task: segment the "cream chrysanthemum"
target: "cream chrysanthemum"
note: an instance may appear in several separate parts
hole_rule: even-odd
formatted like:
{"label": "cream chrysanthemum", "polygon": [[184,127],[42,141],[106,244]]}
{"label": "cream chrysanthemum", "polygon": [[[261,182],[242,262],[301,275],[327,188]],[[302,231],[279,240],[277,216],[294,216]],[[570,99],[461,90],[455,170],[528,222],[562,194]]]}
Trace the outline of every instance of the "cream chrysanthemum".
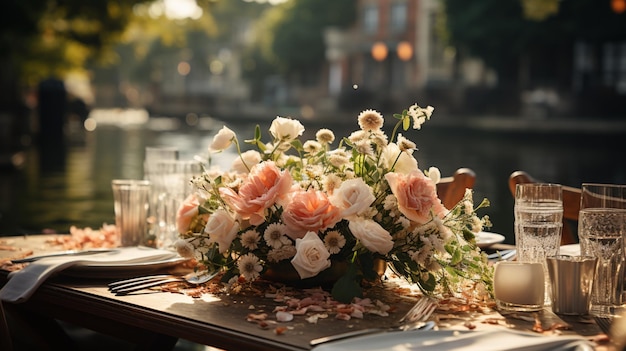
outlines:
{"label": "cream chrysanthemum", "polygon": [[416,144],[410,140],[406,138],[400,134],[398,134],[397,143],[398,146],[401,151],[406,152],[410,154],[414,153],[413,152],[416,148]]}
{"label": "cream chrysanthemum", "polygon": [[370,109],[368,109],[361,112],[358,117],[358,123],[362,130],[367,131],[372,131],[379,130],[383,126],[384,120],[382,115],[377,111]]}
{"label": "cream chrysanthemum", "polygon": [[335,140],[335,136],[334,134],[331,130],[323,128],[323,129],[318,130],[316,134],[316,139],[319,143],[324,144],[330,144]]}

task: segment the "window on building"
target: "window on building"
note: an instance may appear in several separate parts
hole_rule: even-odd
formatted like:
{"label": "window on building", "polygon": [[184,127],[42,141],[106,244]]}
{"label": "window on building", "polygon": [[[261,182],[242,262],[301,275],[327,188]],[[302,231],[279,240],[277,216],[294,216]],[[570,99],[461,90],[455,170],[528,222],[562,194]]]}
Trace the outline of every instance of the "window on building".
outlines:
{"label": "window on building", "polygon": [[626,42],[606,43],[603,46],[602,64],[603,78],[603,84],[606,86],[615,87],[619,93],[626,93]]}
{"label": "window on building", "polygon": [[369,4],[364,9],[364,16],[363,20],[364,32],[370,34],[376,33],[378,29],[378,21],[379,15],[378,8],[376,4]]}
{"label": "window on building", "polygon": [[390,28],[391,32],[396,33],[402,32],[406,29],[407,23],[407,4],[404,2],[395,2],[391,5],[390,18]]}

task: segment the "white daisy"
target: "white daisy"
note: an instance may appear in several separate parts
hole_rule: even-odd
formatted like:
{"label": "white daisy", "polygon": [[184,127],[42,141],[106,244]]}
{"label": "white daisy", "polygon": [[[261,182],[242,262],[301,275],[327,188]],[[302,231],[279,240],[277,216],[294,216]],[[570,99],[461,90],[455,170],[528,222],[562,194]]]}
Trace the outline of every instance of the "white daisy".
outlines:
{"label": "white daisy", "polygon": [[346,239],[338,231],[332,230],[334,231],[329,231],[326,235],[324,239],[324,243],[326,247],[331,254],[335,254],[339,253],[346,243]]}
{"label": "white daisy", "polygon": [[237,263],[238,268],[240,273],[247,281],[251,281],[259,277],[262,270],[262,265],[261,265],[258,257],[252,254],[248,253],[240,257]]}
{"label": "white daisy", "polygon": [[283,246],[285,242],[286,236],[286,225],[278,223],[273,223],[268,225],[264,233],[263,237],[267,244],[269,246],[273,248],[279,248]]}
{"label": "white daisy", "polygon": [[241,235],[241,245],[245,248],[250,250],[254,250],[258,248],[259,240],[260,242],[260,237],[257,231],[251,229],[245,232]]}

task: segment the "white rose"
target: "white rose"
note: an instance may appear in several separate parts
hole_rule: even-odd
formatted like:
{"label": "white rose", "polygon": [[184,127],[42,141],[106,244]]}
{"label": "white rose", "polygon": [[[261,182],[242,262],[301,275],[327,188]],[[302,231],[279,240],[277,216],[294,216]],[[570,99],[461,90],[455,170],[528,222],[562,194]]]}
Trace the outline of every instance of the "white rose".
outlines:
{"label": "white rose", "polygon": [[372,190],[363,180],[361,177],[344,181],[339,188],[335,190],[330,198],[331,203],[342,210],[342,217],[345,218],[361,214],[368,209],[375,200]]}
{"label": "white rose", "polygon": [[430,167],[428,171],[428,177],[436,184],[438,184],[439,183],[441,179],[441,175],[440,170],[436,167]]}
{"label": "white rose", "polygon": [[209,149],[210,152],[222,151],[230,146],[235,137],[235,132],[225,126],[224,125],[214,137],[210,146]]}
{"label": "white rose", "polygon": [[249,150],[242,153],[240,158],[238,157],[232,162],[231,167],[232,170],[239,173],[249,173],[249,169],[250,169],[255,165],[261,162],[262,159],[260,153],[254,150]]}
{"label": "white rose", "polygon": [[308,232],[303,238],[296,240],[295,246],[297,251],[291,262],[298,273],[301,279],[303,279],[315,276],[320,272],[331,266],[331,263],[329,259],[330,254],[322,241],[316,233],[312,232]]}
{"label": "white rose", "polygon": [[281,117],[277,117],[272,123],[269,129],[270,132],[276,140],[284,141],[289,142],[302,135],[304,131],[303,125],[297,120]]}
{"label": "white rose", "polygon": [[235,220],[226,210],[221,209],[211,214],[204,230],[209,236],[209,242],[218,243],[219,247],[219,252],[222,253],[227,252],[239,229],[238,223]]}
{"label": "white rose", "polygon": [[368,220],[359,218],[354,218],[349,223],[349,228],[353,235],[362,243],[364,247],[373,252],[377,252],[381,254],[387,254],[393,247],[393,240],[390,234],[376,222],[372,220]]}
{"label": "white rose", "polygon": [[385,148],[381,156],[383,162],[384,168],[390,169],[393,165],[395,173],[407,174],[418,170],[418,164],[416,159],[411,155],[405,152],[402,152],[397,144],[393,143],[389,143]]}

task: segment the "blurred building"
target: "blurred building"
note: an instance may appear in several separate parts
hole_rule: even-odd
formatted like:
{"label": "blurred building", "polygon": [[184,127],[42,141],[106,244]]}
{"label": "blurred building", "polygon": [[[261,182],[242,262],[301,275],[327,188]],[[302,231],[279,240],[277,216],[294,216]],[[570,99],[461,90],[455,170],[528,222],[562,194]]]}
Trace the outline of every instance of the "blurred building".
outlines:
{"label": "blurred building", "polygon": [[464,89],[470,86],[493,86],[496,82],[495,74],[484,67],[480,60],[470,59],[458,60],[455,49],[445,43],[440,13],[442,2],[434,0],[358,0],[358,18],[355,25],[345,32],[330,27],[325,33],[328,65],[328,94],[335,99],[337,107],[350,109],[369,105],[385,111],[397,111],[417,102],[435,104],[442,109],[455,104],[462,104]]}

